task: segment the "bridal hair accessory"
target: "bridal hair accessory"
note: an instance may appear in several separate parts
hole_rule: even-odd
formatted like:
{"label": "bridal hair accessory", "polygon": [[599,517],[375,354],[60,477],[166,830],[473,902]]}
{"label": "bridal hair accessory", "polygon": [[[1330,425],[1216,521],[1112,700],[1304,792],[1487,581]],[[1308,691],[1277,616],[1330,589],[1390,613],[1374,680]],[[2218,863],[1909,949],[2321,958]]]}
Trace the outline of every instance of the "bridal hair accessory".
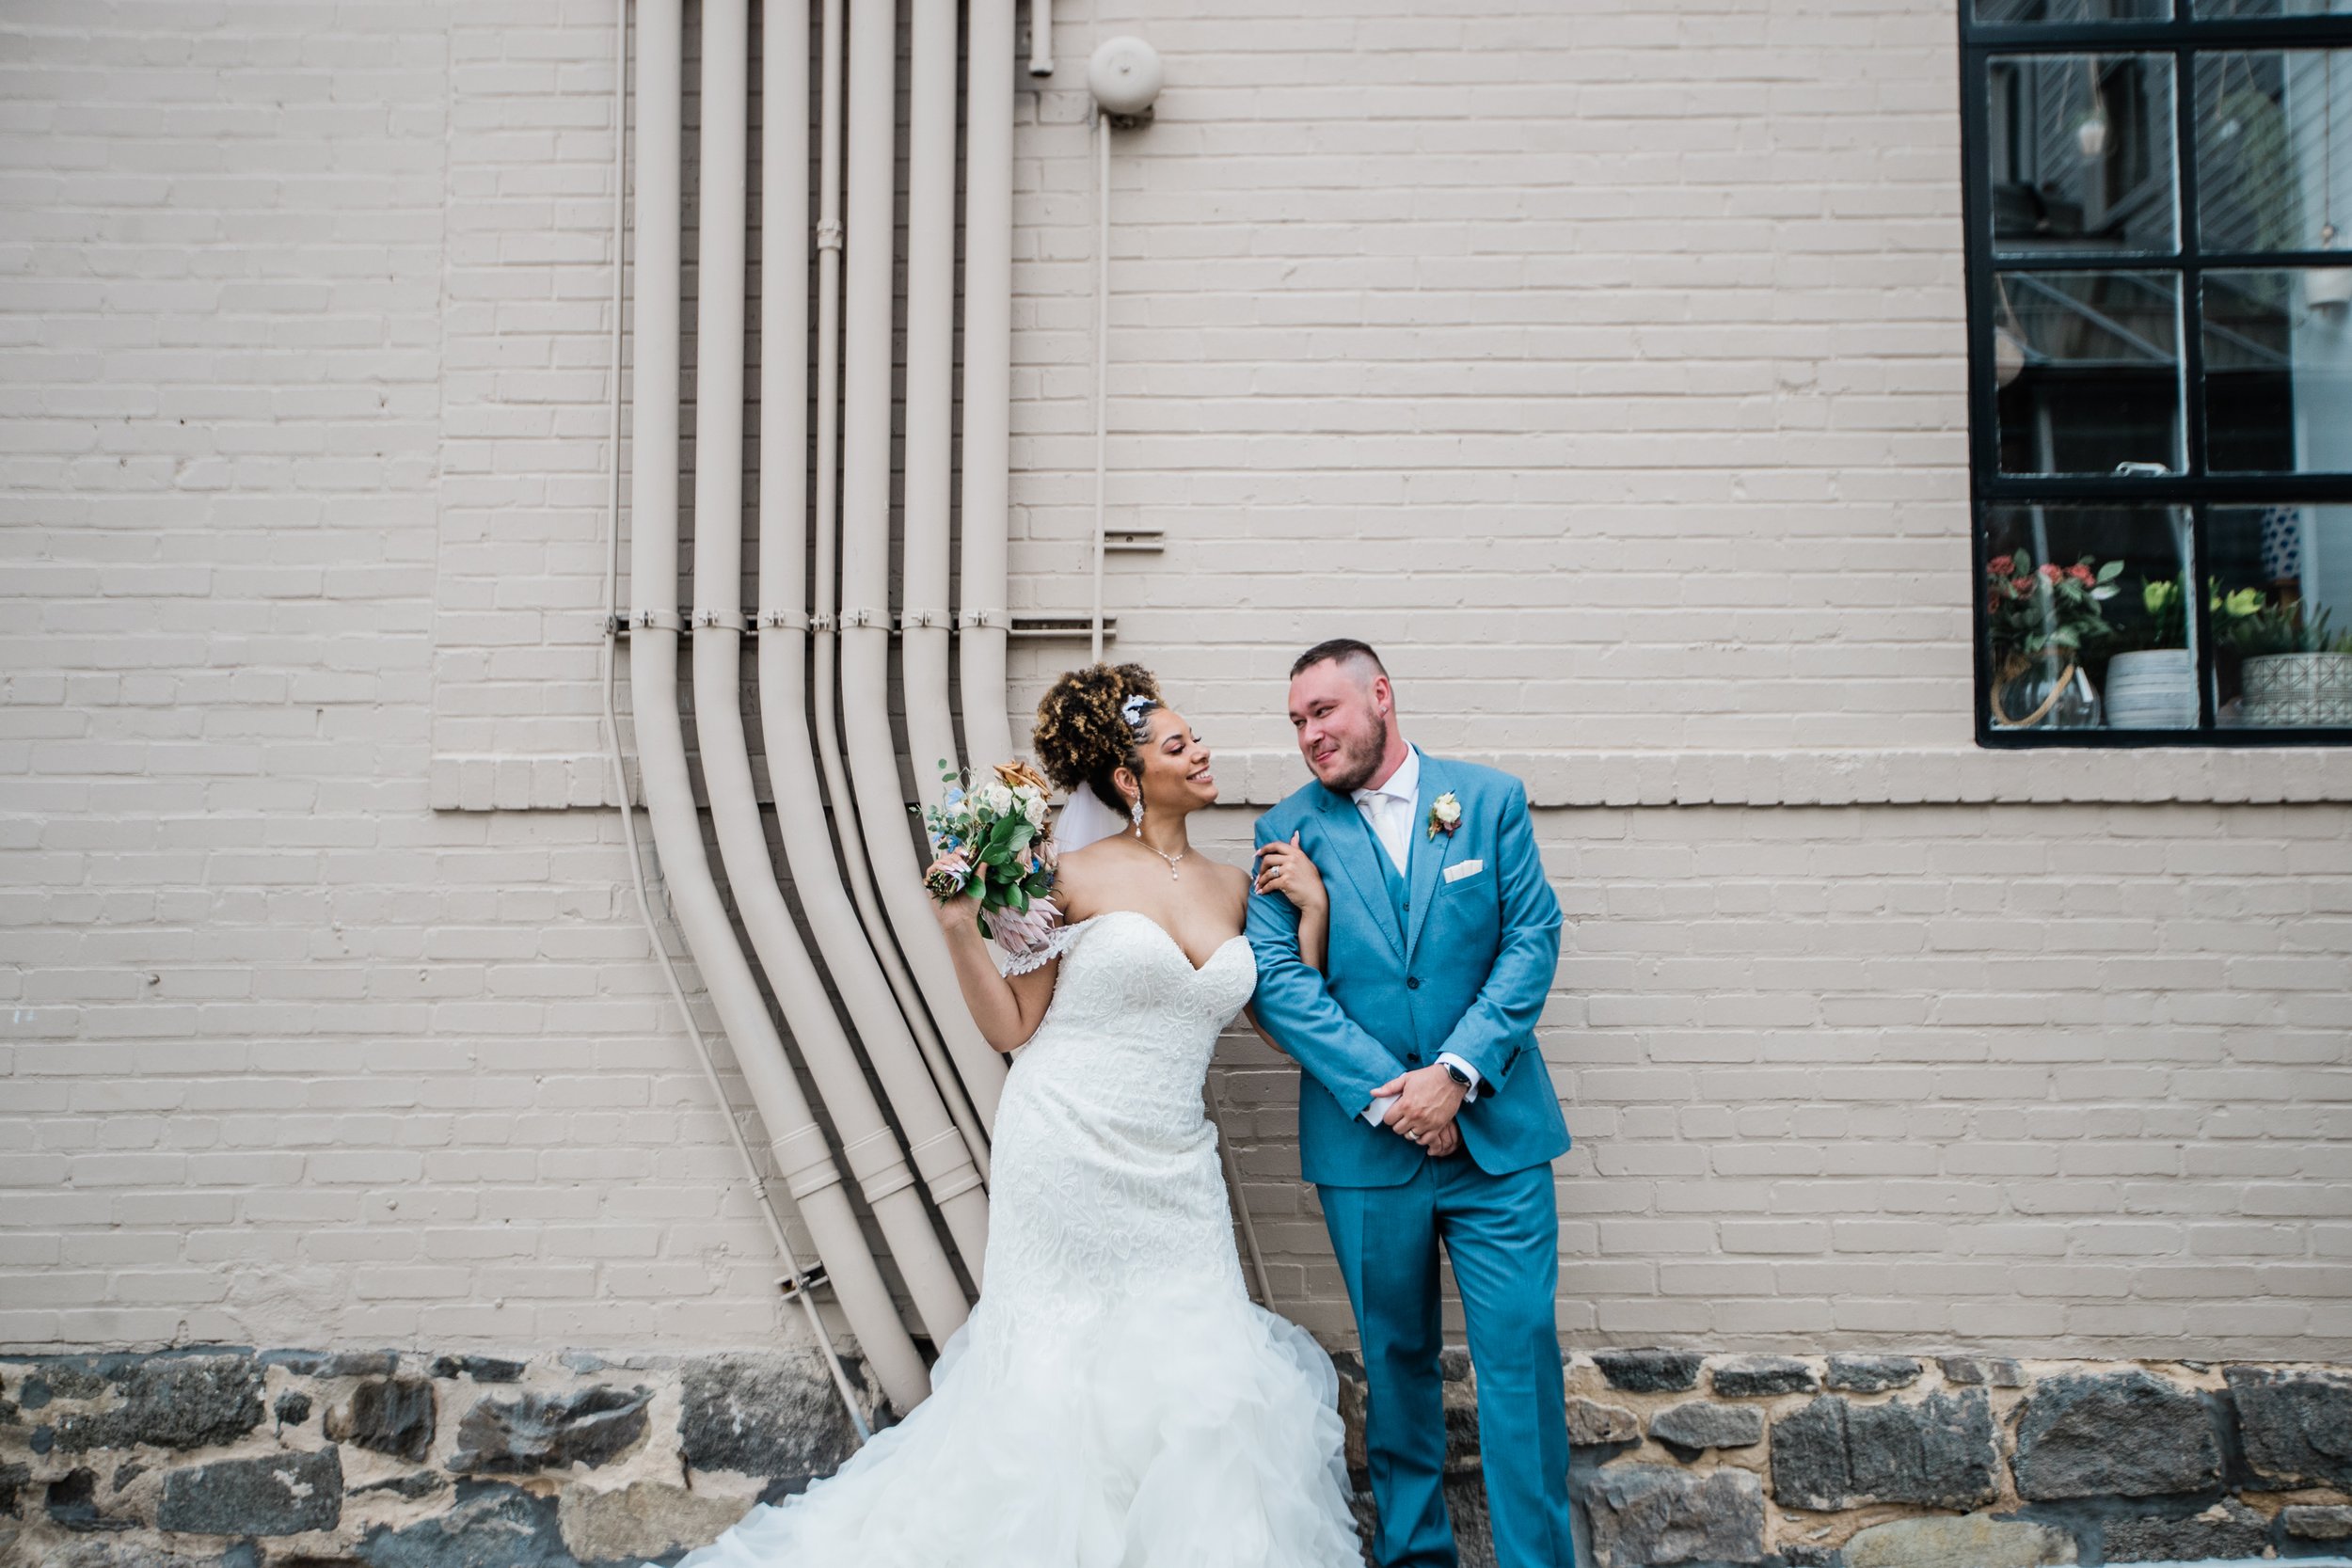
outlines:
{"label": "bridal hair accessory", "polygon": [[1450,837],[1457,829],[1461,818],[1461,807],[1454,794],[1449,791],[1438,797],[1429,813],[1427,823],[1427,838],[1433,841],[1442,832]]}
{"label": "bridal hair accessory", "polygon": [[976,900],[975,918],[980,934],[1015,960],[1042,945],[1061,917],[1049,897],[1055,879],[1058,849],[1046,832],[1048,782],[1030,765],[1020,760],[997,765],[985,780],[961,774],[943,760],[940,765],[944,789],[941,804],[925,810],[924,818],[935,859],[925,874],[925,890],[941,905],[961,896]]}
{"label": "bridal hair accessory", "polygon": [[1140,738],[1144,729],[1144,716],[1160,705],[1156,699],[1143,694],[1136,694],[1128,697],[1121,703],[1120,711],[1123,723]]}

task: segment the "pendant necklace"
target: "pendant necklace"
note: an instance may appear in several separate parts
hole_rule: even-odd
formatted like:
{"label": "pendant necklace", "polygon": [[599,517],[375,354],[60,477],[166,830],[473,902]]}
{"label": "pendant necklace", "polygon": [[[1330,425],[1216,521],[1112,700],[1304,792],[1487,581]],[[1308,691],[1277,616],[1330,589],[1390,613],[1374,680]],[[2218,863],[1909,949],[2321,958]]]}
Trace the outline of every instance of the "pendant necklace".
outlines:
{"label": "pendant necklace", "polygon": [[1161,851],[1142,839],[1139,828],[1136,833],[1137,842],[1167,863],[1169,867],[1171,881],[1180,879],[1176,867],[1179,862],[1187,857],[1189,850],[1189,847],[1172,855]]}

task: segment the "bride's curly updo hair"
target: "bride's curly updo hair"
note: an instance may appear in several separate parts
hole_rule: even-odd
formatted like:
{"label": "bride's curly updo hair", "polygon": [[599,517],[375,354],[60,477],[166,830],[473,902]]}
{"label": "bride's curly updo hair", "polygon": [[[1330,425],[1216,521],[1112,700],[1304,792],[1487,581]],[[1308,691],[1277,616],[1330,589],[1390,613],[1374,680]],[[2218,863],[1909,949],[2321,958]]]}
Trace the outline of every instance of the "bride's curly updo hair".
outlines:
{"label": "bride's curly updo hair", "polygon": [[1154,674],[1142,666],[1096,664],[1067,673],[1049,689],[1037,709],[1033,734],[1034,752],[1052,783],[1069,793],[1087,786],[1110,809],[1124,813],[1128,806],[1111,778],[1121,765],[1141,773],[1141,745],[1151,710],[1161,703]]}

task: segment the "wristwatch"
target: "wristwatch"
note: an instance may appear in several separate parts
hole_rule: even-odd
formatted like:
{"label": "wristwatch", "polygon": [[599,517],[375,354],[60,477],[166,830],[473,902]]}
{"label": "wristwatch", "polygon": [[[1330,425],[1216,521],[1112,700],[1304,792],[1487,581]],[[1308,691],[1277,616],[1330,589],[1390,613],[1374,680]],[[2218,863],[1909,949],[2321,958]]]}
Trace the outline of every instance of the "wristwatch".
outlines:
{"label": "wristwatch", "polygon": [[1438,1065],[1442,1067],[1446,1073],[1459,1085],[1466,1089],[1472,1085],[1472,1078],[1458,1065],[1450,1061],[1441,1061]]}

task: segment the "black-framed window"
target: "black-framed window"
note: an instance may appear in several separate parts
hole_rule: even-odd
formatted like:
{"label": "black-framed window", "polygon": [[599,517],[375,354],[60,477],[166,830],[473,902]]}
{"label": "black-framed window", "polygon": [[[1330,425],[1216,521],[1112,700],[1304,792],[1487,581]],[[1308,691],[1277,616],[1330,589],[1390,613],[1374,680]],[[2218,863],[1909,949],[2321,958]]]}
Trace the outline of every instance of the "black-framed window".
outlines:
{"label": "black-framed window", "polygon": [[2352,742],[2352,0],[1956,0],[1961,8],[1979,740],[1995,746]]}

